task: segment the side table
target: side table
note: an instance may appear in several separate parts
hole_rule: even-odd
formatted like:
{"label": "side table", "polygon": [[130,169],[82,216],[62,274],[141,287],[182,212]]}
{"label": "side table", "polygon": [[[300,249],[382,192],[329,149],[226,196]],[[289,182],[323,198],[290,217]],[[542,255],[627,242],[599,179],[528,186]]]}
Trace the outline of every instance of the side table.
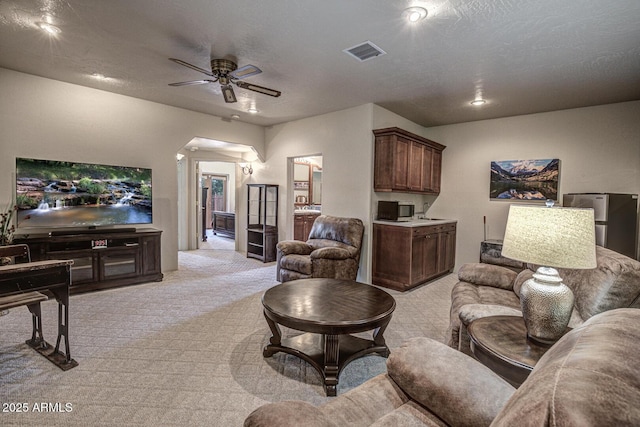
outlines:
{"label": "side table", "polygon": [[537,362],[550,347],[532,341],[528,339],[523,317],[509,316],[490,316],[475,320],[467,327],[471,342],[471,351],[480,362],[498,374],[515,387],[519,387],[526,379]]}

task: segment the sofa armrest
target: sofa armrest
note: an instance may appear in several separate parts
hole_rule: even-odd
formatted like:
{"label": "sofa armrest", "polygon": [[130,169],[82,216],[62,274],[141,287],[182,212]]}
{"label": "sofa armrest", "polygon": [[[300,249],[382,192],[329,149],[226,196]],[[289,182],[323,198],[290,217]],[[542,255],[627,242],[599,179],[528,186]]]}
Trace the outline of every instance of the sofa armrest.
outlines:
{"label": "sofa armrest", "polygon": [[304,426],[307,427],[337,427],[321,410],[309,403],[302,401],[285,401],[283,402],[271,403],[260,407],[253,411],[244,421],[244,427],[274,427],[272,426],[285,427],[289,426],[294,427]]}
{"label": "sofa armrest", "polygon": [[449,425],[464,426],[488,426],[497,415],[514,392],[515,388],[478,361],[439,342],[425,337],[411,339],[399,348],[394,350],[388,360],[387,365],[388,374],[407,395],[428,409]]}
{"label": "sofa armrest", "polygon": [[340,247],[335,247],[325,247],[319,248],[314,250],[310,255],[312,259],[324,259],[341,260],[345,259],[354,258],[354,254],[347,249]]}
{"label": "sofa armrest", "polygon": [[461,266],[458,272],[458,277],[460,281],[503,289],[509,290],[513,290],[513,284],[518,274],[512,270],[498,265],[479,263],[468,263]]}
{"label": "sofa armrest", "polygon": [[311,246],[305,242],[294,240],[285,240],[277,243],[276,247],[279,252],[283,255],[295,254],[304,255],[309,255],[314,250]]}

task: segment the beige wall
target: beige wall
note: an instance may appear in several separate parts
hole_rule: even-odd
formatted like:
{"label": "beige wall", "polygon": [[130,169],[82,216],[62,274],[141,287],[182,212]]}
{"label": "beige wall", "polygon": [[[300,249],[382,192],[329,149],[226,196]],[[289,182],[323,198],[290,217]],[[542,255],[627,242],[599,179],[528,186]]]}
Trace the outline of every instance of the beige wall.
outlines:
{"label": "beige wall", "polygon": [[[370,235],[369,219],[371,210],[372,168],[373,149],[371,131],[372,103],[362,106],[270,127],[266,131],[266,161],[251,177],[252,182],[277,184],[281,186],[279,207],[280,215],[279,233],[281,239],[290,239],[293,235],[293,203],[286,189],[290,174],[288,158],[319,154],[323,155],[323,173],[322,212],[330,215],[361,218],[365,224],[365,232],[359,280],[368,281],[370,268],[367,255]],[[243,194],[246,198],[246,189]]]}
{"label": "beige wall", "polygon": [[15,157],[22,157],[146,167],[153,169],[153,226],[162,230],[162,266],[165,271],[177,269],[178,231],[178,186],[176,153],[195,136],[205,137],[255,146],[260,152],[264,152],[264,128],[257,126],[223,120],[219,118],[120,95],[16,72],[0,68],[0,206],[6,206],[14,197]]}
{"label": "beige wall", "polygon": [[599,192],[640,193],[640,101],[482,121],[425,129],[423,135],[447,146],[443,158],[443,170],[441,194],[435,201],[430,211],[431,216],[458,219],[457,264],[477,261],[480,243],[483,239],[483,216],[487,217],[487,238],[503,239],[509,201],[489,201],[489,169],[491,160],[550,158],[560,158],[560,173],[559,194],[574,192]]}

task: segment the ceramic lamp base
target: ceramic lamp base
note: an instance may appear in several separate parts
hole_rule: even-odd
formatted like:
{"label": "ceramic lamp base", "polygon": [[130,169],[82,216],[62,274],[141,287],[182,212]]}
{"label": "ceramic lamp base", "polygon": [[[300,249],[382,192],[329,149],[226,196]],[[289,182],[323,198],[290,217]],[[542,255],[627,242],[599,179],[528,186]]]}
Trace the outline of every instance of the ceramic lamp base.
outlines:
{"label": "ceramic lamp base", "polygon": [[536,342],[549,345],[557,341],[565,332],[569,322],[573,308],[574,296],[570,288],[563,284],[557,270],[547,267],[541,267],[534,273],[533,278],[523,283],[520,293],[521,306],[528,337]]}

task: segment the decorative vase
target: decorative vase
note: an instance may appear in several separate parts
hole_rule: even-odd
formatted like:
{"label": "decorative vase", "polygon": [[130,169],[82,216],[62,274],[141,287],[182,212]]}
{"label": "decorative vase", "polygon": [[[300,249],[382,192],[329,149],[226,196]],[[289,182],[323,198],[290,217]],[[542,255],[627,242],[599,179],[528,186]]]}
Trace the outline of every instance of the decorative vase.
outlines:
{"label": "decorative vase", "polygon": [[539,267],[533,277],[523,283],[520,293],[521,306],[528,337],[538,343],[547,345],[555,343],[565,332],[569,322],[573,308],[574,296],[570,288],[564,284],[556,269],[547,267]]}

